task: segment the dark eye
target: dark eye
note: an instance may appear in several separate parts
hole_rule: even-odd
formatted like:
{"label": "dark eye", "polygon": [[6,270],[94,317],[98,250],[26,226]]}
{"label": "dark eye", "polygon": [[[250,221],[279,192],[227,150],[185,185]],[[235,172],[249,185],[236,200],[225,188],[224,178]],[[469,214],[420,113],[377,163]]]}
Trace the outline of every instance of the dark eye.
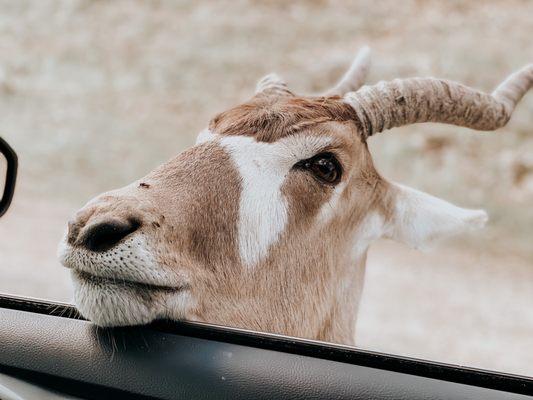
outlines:
{"label": "dark eye", "polygon": [[330,184],[335,184],[339,182],[341,177],[342,171],[341,165],[332,153],[321,153],[309,159],[303,160],[299,162],[295,165],[295,168],[307,170],[311,172],[316,178],[325,183]]}

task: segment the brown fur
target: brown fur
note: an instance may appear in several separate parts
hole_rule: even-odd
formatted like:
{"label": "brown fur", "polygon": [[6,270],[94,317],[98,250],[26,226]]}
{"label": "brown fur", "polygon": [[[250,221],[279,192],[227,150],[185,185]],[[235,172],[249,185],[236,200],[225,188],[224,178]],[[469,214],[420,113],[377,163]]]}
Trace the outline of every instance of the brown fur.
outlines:
{"label": "brown fur", "polygon": [[341,101],[339,96],[310,98],[280,96],[256,96],[248,102],[221,113],[211,121],[210,128],[213,132],[224,135],[252,135],[259,141],[268,142],[274,142],[282,137],[293,134],[313,125],[328,121],[355,121],[356,115],[353,108]]}

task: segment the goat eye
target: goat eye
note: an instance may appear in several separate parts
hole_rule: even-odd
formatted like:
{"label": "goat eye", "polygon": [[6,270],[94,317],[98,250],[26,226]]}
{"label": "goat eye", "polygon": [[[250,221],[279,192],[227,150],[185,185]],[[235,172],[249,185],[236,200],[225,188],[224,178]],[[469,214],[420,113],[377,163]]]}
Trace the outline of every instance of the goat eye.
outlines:
{"label": "goat eye", "polygon": [[332,153],[324,153],[315,156],[309,159],[303,160],[296,164],[295,167],[307,170],[313,173],[316,178],[325,183],[332,184],[337,184],[340,180],[342,171],[339,162]]}

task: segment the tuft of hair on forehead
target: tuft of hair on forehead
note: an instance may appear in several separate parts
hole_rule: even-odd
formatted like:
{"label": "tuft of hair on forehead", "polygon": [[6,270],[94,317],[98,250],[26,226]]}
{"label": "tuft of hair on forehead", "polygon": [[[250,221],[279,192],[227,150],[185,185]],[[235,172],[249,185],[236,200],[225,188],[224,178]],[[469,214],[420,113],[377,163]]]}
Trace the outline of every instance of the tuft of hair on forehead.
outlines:
{"label": "tuft of hair on forehead", "polygon": [[219,114],[211,121],[209,127],[212,132],[223,135],[238,135],[253,136],[257,141],[266,142],[274,142],[281,138],[295,133],[309,126],[328,121],[356,121],[357,116],[352,107],[343,102],[339,96],[325,97],[290,97],[268,96],[256,96],[249,101]]}

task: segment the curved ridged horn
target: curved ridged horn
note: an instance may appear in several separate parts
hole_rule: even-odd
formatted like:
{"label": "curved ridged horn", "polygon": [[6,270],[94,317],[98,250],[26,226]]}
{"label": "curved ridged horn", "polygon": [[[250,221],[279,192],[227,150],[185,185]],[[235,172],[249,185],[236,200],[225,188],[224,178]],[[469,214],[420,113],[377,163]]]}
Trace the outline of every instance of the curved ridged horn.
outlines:
{"label": "curved ridged horn", "polygon": [[336,96],[334,95],[342,96],[349,92],[357,90],[365,83],[370,66],[370,47],[366,46],[360,49],[348,70],[334,87],[328,90],[324,94],[324,96]]}
{"label": "curved ridged horn", "polygon": [[258,81],[256,88],[255,94],[273,94],[278,95],[293,96],[293,94],[288,88],[286,83],[275,73],[272,73],[265,76]]}
{"label": "curved ridged horn", "polygon": [[365,86],[357,91],[346,94],[344,99],[356,112],[362,135],[366,137],[390,128],[422,122],[439,122],[481,130],[494,130],[506,125],[517,103],[533,85],[533,64],[525,67],[511,75],[490,95],[451,81],[432,78],[421,78],[399,79],[370,86]]}

